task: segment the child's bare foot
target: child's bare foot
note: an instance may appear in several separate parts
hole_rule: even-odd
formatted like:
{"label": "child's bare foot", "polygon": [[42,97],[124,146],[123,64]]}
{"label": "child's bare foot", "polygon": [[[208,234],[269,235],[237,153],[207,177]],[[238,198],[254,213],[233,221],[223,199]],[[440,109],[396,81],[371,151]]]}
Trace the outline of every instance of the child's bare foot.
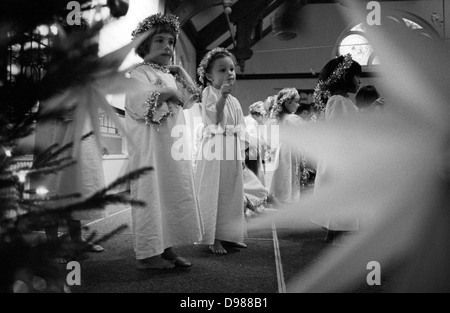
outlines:
{"label": "child's bare foot", "polygon": [[166,260],[173,261],[174,265],[177,266],[184,267],[188,267],[192,266],[192,263],[187,259],[183,257],[178,255],[172,248],[167,248],[161,256],[162,258]]}
{"label": "child's bare foot", "polygon": [[247,248],[247,245],[243,242],[236,242],[222,241],[223,245],[237,248]]}
{"label": "child's bare foot", "polygon": [[164,259],[159,256],[155,256],[153,257],[141,260],[137,260],[136,263],[136,268],[140,270],[154,269],[155,270],[171,269],[175,267],[175,265],[170,261]]}
{"label": "child's bare foot", "polygon": [[216,254],[223,255],[228,253],[226,249],[224,248],[219,240],[215,240],[213,245],[209,245],[209,250],[214,254]]}

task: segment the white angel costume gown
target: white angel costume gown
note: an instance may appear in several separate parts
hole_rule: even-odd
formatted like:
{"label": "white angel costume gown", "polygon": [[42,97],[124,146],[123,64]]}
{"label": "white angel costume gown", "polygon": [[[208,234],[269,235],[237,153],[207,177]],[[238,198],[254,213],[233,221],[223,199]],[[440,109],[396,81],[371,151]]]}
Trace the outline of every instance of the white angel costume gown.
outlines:
{"label": "white angel costume gown", "polygon": [[[325,120],[328,121],[339,119],[358,114],[358,109],[349,98],[338,95],[329,98],[326,106],[325,115]],[[323,191],[324,187],[330,184],[334,184],[339,183],[339,168],[330,168],[324,160],[320,160],[317,169],[314,190],[314,194],[318,194]],[[315,223],[323,227],[333,231],[356,231],[359,227],[358,219],[351,219],[353,220],[335,218],[332,220],[326,217],[322,217],[311,220]]]}
{"label": "white angel costume gown", "polygon": [[[105,187],[105,180],[104,176],[101,140],[97,140],[96,136],[93,135],[81,141],[81,136],[85,135],[94,130],[90,115],[81,113],[77,115],[74,110],[70,110],[64,117],[47,122],[38,126],[38,130],[36,136],[36,145],[44,148],[48,148],[54,144],[58,144],[60,148],[72,142],[73,144],[72,148],[61,154],[59,158],[64,157],[71,157],[77,162],[73,165],[65,168],[53,175],[49,175],[42,183],[49,191],[49,195],[67,195],[77,193],[81,195],[81,199],[78,198],[55,201],[53,205],[58,206],[68,205],[71,203],[75,203],[87,198]],[[108,212],[103,208],[89,210],[75,211],[71,213],[72,220],[93,220],[105,217]],[[76,137],[80,134],[80,138]]]}
{"label": "white angel costume gown", "polygon": [[[271,181],[270,192],[279,202],[288,203],[298,202],[300,200],[301,178],[301,166],[302,156],[300,151],[291,147],[286,141],[285,143],[281,137],[279,145],[276,149],[274,164],[275,169]],[[305,122],[298,116],[294,114],[290,114],[283,118],[279,125],[281,134],[284,128],[300,125]]]}
{"label": "white angel costume gown", "polygon": [[[126,122],[127,130],[134,143],[129,142],[130,170],[134,170],[151,165],[154,170],[136,180],[130,181],[131,198],[147,202],[144,207],[132,207],[132,221],[136,258],[140,260],[161,254],[166,248],[192,244],[201,241],[201,219],[195,194],[194,181],[189,138],[182,108],[174,103],[163,103],[154,114],[153,121],[160,121],[161,125],[145,123],[148,116],[149,106],[147,101],[150,92],[154,91],[156,87],[165,87],[178,88],[174,77],[170,74],[147,65],[142,65],[131,71],[131,78],[139,90],[127,93],[126,100]],[[177,147],[182,147],[185,158],[180,158]],[[193,104],[186,103],[185,108]],[[180,134],[177,130],[186,131]]]}
{"label": "white angel costume gown", "polygon": [[197,157],[196,174],[196,186],[199,205],[201,210],[204,229],[203,239],[202,243],[208,245],[213,244],[215,239],[224,241],[237,242],[242,242],[246,232],[244,210],[243,163],[245,159],[244,143],[245,131],[245,126],[243,113],[239,101],[231,95],[227,97],[221,121],[216,121],[216,105],[221,96],[220,90],[208,85],[203,92],[202,103],[202,112],[204,127],[202,144]]}
{"label": "white angel costume gown", "polygon": [[246,126],[249,155],[250,160],[257,160],[258,164],[258,170],[256,174],[247,167],[243,170],[244,180],[244,193],[247,198],[252,204],[253,206],[258,207],[267,202],[269,194],[269,190],[265,186],[265,177],[262,159],[262,145],[265,144],[265,140],[260,135],[259,130],[260,126],[256,120],[250,115],[249,115],[244,118]]}
{"label": "white angel costume gown", "polygon": [[264,127],[260,126],[256,120],[250,115],[244,117],[244,119],[246,126],[248,146],[249,152],[249,159],[253,161],[257,161],[257,167],[258,169],[256,175],[260,180],[262,184],[265,184],[265,175],[264,170],[263,161],[265,150],[263,149],[267,142],[263,138],[263,134],[260,133],[260,129]]}

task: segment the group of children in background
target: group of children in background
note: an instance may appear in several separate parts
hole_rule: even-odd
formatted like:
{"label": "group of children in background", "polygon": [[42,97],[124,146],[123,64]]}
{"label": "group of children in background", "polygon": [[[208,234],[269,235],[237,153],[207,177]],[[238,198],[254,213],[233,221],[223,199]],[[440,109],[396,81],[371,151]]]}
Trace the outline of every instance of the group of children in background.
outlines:
{"label": "group of children in background", "polygon": [[[156,14],[142,21],[133,33],[133,40],[144,34],[148,37],[135,49],[144,61],[130,70],[130,78],[136,87],[127,94],[125,106],[127,129],[133,141],[129,142],[130,171],[146,166],[154,166],[153,172],[132,182],[130,187],[131,197],[147,202],[145,207],[132,207],[132,219],[137,269],[168,269],[176,266],[189,267],[191,262],[175,252],[174,247],[195,244],[205,244],[213,254],[227,254],[228,247],[245,248],[246,225],[244,207],[253,209],[273,196],[276,202],[296,202],[300,200],[300,193],[309,175],[303,152],[292,147],[281,138],[277,143],[259,134],[258,127],[264,125],[282,128],[303,124],[310,119],[310,109],[302,107],[298,116],[300,96],[295,88],[285,88],[276,95],[250,106],[250,116],[244,117],[240,103],[231,93],[232,87],[236,82],[236,63],[233,55],[224,48],[213,49],[201,61],[198,71],[199,81],[203,84],[201,92],[183,68],[171,64],[180,27],[176,16]],[[322,71],[317,95],[319,112],[327,120],[358,112],[357,108],[347,96],[358,91],[361,66],[347,56],[334,59]],[[191,108],[194,102],[200,104],[203,126],[198,150],[201,157],[195,162],[195,172],[191,160],[175,160],[171,155],[173,147],[180,145],[180,138],[172,137],[172,130],[178,126],[187,126],[182,110]],[[356,100],[358,106],[367,111],[373,106],[383,105],[379,95],[372,86],[359,91]],[[318,163],[316,182],[323,185],[328,170],[326,164]],[[267,161],[275,164],[270,186],[266,187],[266,171]],[[325,223],[321,225],[333,232],[357,230],[353,227],[347,228]]]}

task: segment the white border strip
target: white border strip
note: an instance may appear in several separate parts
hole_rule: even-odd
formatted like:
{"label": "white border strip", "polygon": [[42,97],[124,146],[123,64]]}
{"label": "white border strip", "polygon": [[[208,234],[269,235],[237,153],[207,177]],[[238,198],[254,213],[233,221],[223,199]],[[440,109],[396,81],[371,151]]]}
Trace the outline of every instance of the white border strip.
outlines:
{"label": "white border strip", "polygon": [[281,260],[281,256],[277,234],[276,228],[273,222],[272,225],[272,233],[274,246],[274,250],[276,267],[277,274],[278,288],[278,292],[281,293],[286,293],[286,287],[284,277],[282,264]]}

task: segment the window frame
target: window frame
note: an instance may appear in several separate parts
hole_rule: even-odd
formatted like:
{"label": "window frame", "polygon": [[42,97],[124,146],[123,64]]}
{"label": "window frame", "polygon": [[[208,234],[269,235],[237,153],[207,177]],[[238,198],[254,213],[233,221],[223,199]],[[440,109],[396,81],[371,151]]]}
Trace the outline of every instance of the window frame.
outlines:
{"label": "window frame", "polygon": [[[399,23],[402,27],[406,27],[410,30],[425,36],[431,40],[441,39],[440,34],[432,25],[422,18],[411,13],[403,11],[394,11],[396,12],[391,12],[384,18],[389,18]],[[360,64],[367,71],[375,71],[379,64],[373,64],[373,61],[378,57],[372,46],[364,30],[365,29],[366,21],[359,22],[355,22],[345,29],[337,41],[333,53],[333,57],[337,57],[341,56],[340,52],[343,41],[352,35],[359,35],[365,38],[371,48],[372,52],[367,58],[367,64]],[[407,20],[417,25],[422,28],[413,28],[408,25]]]}

